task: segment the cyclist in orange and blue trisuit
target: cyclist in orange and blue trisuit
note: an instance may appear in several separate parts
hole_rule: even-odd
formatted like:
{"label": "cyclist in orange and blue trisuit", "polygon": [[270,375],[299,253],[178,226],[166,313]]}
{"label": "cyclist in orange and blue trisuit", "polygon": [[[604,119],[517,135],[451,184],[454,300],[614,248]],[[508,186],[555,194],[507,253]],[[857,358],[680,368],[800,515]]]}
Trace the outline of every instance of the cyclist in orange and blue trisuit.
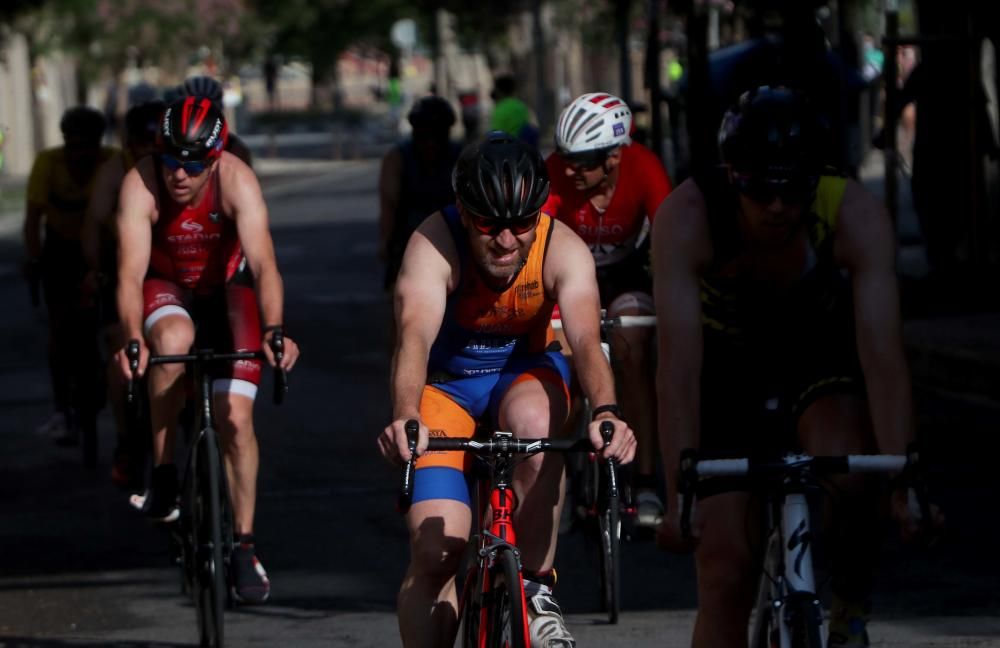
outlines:
{"label": "cyclist in orange and blue trisuit", "polygon": [[[378,439],[382,454],[395,462],[409,457],[404,424],[409,418],[420,421],[418,456],[426,449],[428,435],[471,437],[479,417],[522,438],[545,438],[560,432],[568,412],[567,365],[556,347],[549,346],[552,308],[558,303],[584,393],[598,406],[589,433],[595,448],[603,447],[597,421],[613,421],[615,434],[603,454],[627,464],[635,454],[635,435],[618,417],[612,373],[600,347],[599,299],[592,258],[585,244],[564,225],[538,212],[548,194],[548,179],[542,159],[533,148],[499,131],[464,149],[453,175],[457,203],[426,220],[409,240],[395,292],[399,336],[393,364],[393,421]],[[400,633],[407,648],[452,645],[457,628],[456,570],[468,538],[471,516],[464,458],[458,453],[419,456],[414,479],[414,502],[407,519],[411,541],[411,561],[398,598]],[[563,460],[548,454],[532,457],[515,470],[514,489],[521,503],[515,515],[524,564],[532,641],[539,648],[575,646],[552,596],[552,569],[563,490]]]}

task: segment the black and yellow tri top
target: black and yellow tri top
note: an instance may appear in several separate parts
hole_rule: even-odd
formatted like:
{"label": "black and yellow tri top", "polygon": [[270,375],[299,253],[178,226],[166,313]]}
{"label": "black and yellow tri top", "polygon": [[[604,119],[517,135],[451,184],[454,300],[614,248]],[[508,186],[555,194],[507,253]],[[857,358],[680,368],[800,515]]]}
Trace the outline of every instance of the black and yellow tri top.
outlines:
{"label": "black and yellow tri top", "polygon": [[730,264],[743,250],[744,246],[739,230],[737,215],[739,207],[738,196],[724,176],[695,178],[706,202],[713,255],[713,259],[701,278],[702,323],[706,336],[721,337],[737,345],[746,344],[748,339],[780,341],[790,335],[809,334],[802,328],[820,320],[827,324],[842,323],[849,328],[852,324],[850,284],[847,275],[834,261],[833,240],[847,179],[842,177],[825,175],[820,179],[814,199],[806,216],[806,225],[810,247],[800,280],[790,287],[780,289],[733,271]]}

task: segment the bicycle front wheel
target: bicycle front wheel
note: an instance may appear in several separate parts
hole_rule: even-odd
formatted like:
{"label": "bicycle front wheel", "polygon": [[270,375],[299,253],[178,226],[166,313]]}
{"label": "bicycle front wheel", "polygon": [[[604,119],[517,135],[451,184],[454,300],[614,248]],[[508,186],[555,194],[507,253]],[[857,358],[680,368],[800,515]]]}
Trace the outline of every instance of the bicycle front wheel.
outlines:
{"label": "bicycle front wheel", "polygon": [[499,548],[493,574],[493,586],[490,595],[490,607],[486,629],[488,633],[486,645],[491,648],[530,648],[527,613],[522,579],[518,564],[518,559],[510,549]]}
{"label": "bicycle front wheel", "polygon": [[195,603],[198,614],[200,646],[210,648],[221,648],[224,644],[224,621],[223,616],[226,598],[225,566],[223,561],[221,465],[216,433],[211,428],[204,430],[197,440],[196,458],[193,493],[194,499],[192,511],[193,537],[195,544]]}
{"label": "bicycle front wheel", "polygon": [[615,497],[609,499],[598,517],[600,541],[600,557],[602,600],[603,608],[608,615],[609,623],[616,624],[619,618],[621,593],[620,572],[620,554],[621,520],[619,499]]}
{"label": "bicycle front wheel", "polygon": [[822,637],[822,630],[823,626],[821,609],[815,595],[807,594],[805,596],[790,596],[786,603],[788,607],[783,611],[789,627],[791,639],[790,644],[792,648],[823,648]]}

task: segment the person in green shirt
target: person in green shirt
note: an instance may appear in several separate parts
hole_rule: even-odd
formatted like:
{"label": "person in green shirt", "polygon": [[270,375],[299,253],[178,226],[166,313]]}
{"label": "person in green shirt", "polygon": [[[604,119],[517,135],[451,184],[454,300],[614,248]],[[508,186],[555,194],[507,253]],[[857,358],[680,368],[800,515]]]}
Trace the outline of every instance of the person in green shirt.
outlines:
{"label": "person in green shirt", "polygon": [[532,122],[531,111],[525,103],[515,96],[515,82],[513,76],[505,74],[496,78],[491,96],[495,103],[490,122],[490,130],[497,130],[505,132],[535,147],[538,145],[538,128]]}

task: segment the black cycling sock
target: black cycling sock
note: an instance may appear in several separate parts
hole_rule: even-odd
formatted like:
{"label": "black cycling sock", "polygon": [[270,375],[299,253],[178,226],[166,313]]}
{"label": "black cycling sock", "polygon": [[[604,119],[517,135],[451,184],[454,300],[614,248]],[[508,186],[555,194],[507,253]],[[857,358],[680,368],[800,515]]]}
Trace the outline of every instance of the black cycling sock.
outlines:
{"label": "black cycling sock", "polygon": [[544,585],[553,589],[557,581],[557,574],[555,569],[553,568],[543,571],[522,570],[523,579],[532,581],[541,585]]}
{"label": "black cycling sock", "polygon": [[253,533],[249,533],[243,534],[237,532],[234,536],[235,544],[243,546],[252,547],[255,545],[255,537]]}

